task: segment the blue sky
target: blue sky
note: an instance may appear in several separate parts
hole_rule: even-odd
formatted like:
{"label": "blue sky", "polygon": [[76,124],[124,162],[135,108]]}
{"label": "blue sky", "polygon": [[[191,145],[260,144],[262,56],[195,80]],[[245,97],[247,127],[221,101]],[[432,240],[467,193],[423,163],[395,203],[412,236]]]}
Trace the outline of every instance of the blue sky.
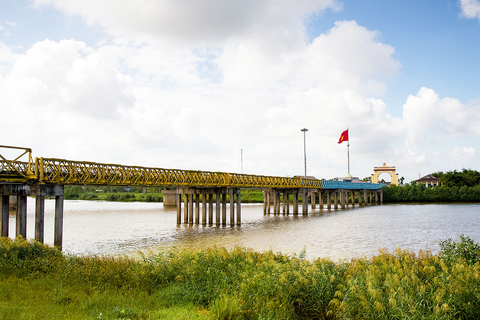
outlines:
{"label": "blue sky", "polygon": [[395,49],[394,57],[402,62],[402,67],[398,75],[392,81],[384,98],[391,112],[398,115],[408,95],[416,91],[420,86],[429,86],[442,96],[456,97],[466,103],[472,99],[478,98],[478,85],[480,81],[480,60],[478,56],[480,49],[480,25],[477,19],[464,19],[460,13],[460,3],[454,0],[394,1],[370,0],[366,1],[344,1],[342,10],[336,12],[328,11],[316,17],[308,26],[309,36],[314,37],[328,29],[338,20],[354,20],[371,30],[379,30],[381,42],[392,45]]}
{"label": "blue sky", "polygon": [[[367,1],[308,0],[297,2],[285,0],[271,1],[197,0],[146,0],[140,3],[124,0],[0,0],[0,113],[6,121],[0,128],[1,144],[31,147],[35,156],[173,168],[236,172],[271,175],[291,176],[303,173],[303,136],[299,129],[307,127],[307,153],[308,173],[319,178],[331,178],[346,175],[346,144],[337,144],[340,133],[348,127],[350,131],[351,174],[363,178],[373,173],[373,167],[386,163],[397,167],[397,172],[408,181],[432,172],[467,168],[478,169],[480,124],[479,62],[480,50],[480,4],[479,0]],[[239,161],[243,149],[243,167]]]}

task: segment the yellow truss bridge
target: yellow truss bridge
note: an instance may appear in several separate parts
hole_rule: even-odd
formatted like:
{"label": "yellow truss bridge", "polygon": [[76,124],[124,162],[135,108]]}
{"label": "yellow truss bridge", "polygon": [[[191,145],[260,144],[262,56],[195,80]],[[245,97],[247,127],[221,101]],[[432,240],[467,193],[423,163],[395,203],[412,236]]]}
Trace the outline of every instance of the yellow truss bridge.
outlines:
{"label": "yellow truss bridge", "polygon": [[322,188],[322,181],[315,179],[307,179],[300,177],[281,177],[241,174],[235,173],[183,170],[109,164],[49,158],[37,158],[33,161],[31,149],[18,147],[0,146],[2,149],[19,150],[19,155],[10,160],[0,153],[0,182],[38,182],[44,184],[84,185],[132,186],[161,187],[184,187],[203,188],[210,187],[249,188],[279,188],[283,189],[296,188],[309,188],[318,189]]}
{"label": "yellow truss bridge", "polygon": [[[290,196],[293,196],[293,215],[298,214],[299,193],[302,193],[302,212],[307,215],[309,197],[313,208],[317,197],[321,208],[323,208],[323,198],[327,200],[327,209],[331,208],[331,200],[334,199],[334,208],[338,208],[338,201],[343,208],[347,206],[350,192],[353,207],[357,196],[359,203],[372,203],[375,195],[375,202],[382,201],[381,184],[357,183],[311,179],[299,177],[278,177],[230,173],[156,168],[67,160],[51,158],[32,158],[31,148],[0,146],[0,194],[1,205],[0,236],[8,236],[9,228],[9,196],[16,196],[17,201],[16,226],[16,236],[27,237],[27,196],[35,196],[35,240],[43,242],[44,236],[44,204],[46,196],[55,196],[54,245],[61,248],[63,239],[63,209],[64,185],[144,186],[149,187],[168,187],[176,190],[164,190],[164,202],[169,193],[173,195],[177,209],[177,224],[184,223],[227,225],[227,194],[230,202],[230,222],[232,226],[241,224],[240,188],[264,189],[264,213],[270,213],[270,207],[273,202],[274,214],[280,213],[280,197],[283,197],[283,213],[289,214]],[[215,206],[215,215],[212,213]],[[182,208],[182,197],[184,204]]]}

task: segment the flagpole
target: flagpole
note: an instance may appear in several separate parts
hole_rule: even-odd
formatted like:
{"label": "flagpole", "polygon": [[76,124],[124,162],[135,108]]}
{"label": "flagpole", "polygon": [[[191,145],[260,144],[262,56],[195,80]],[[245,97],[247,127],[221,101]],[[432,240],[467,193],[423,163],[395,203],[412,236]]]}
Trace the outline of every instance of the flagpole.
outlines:
{"label": "flagpole", "polygon": [[[348,176],[350,176],[350,161],[349,152],[350,142],[349,144],[350,138],[350,134],[349,132],[349,137],[347,141],[347,153],[348,169]],[[347,125],[347,130],[349,130],[348,126]]]}
{"label": "flagpole", "polygon": [[350,166],[349,151],[349,147],[350,145],[348,140],[347,142],[347,149],[348,165],[348,175],[350,175]]}

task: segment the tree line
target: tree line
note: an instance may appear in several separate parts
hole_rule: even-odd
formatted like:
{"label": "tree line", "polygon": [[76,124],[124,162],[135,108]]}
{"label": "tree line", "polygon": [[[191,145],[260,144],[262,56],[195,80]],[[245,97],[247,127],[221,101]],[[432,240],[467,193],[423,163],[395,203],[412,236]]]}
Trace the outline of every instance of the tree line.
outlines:
{"label": "tree line", "polygon": [[384,202],[388,203],[409,202],[480,202],[480,172],[469,169],[464,169],[460,171],[438,172],[431,174],[440,179],[440,186],[436,187],[426,187],[424,184],[413,182],[404,186],[397,186],[393,185],[389,187],[383,187]]}

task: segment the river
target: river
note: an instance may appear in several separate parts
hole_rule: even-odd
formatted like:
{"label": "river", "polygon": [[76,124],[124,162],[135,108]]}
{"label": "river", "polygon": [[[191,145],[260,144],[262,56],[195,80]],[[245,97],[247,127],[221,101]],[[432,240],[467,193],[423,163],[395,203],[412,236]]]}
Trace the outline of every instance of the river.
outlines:
{"label": "river", "polygon": [[[451,237],[457,239],[461,233],[480,243],[480,204],[383,205],[349,208],[345,210],[309,210],[309,216],[264,215],[262,204],[242,204],[242,226],[228,227],[176,225],[176,208],[164,208],[161,203],[149,203],[133,202],[129,203],[94,201],[66,200],[64,206],[64,224],[63,247],[64,252],[77,255],[130,255],[142,252],[148,255],[171,247],[199,249],[214,246],[232,248],[236,246],[252,248],[257,251],[270,250],[290,255],[299,254],[305,249],[307,259],[327,258],[337,261],[344,261],[352,258],[369,257],[378,254],[378,250],[384,248],[391,252],[398,247],[412,251],[427,250],[437,253],[440,247],[438,241]],[[45,200],[45,243],[53,244],[54,209],[54,200]],[[34,198],[29,198],[27,204],[27,238],[34,238],[34,214],[35,202]],[[15,216],[11,214],[9,232],[11,236],[15,234]]]}

